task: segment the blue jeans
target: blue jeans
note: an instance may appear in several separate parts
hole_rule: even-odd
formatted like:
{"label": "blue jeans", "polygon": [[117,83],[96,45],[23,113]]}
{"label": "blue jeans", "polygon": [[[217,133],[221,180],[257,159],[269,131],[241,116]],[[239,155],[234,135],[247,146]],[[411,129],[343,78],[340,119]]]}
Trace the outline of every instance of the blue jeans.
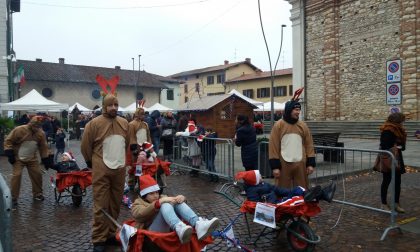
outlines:
{"label": "blue jeans", "polygon": [[215,157],[213,156],[207,156],[205,161],[206,163],[207,170],[211,172],[216,172],[215,167],[215,163],[214,165],[215,159]]}
{"label": "blue jeans", "polygon": [[160,137],[161,136],[153,136],[152,139],[153,148],[157,155],[159,155],[160,138]]}
{"label": "blue jeans", "polygon": [[148,229],[151,231],[160,232],[168,232],[175,229],[176,224],[180,222],[181,220],[179,217],[188,222],[191,226],[195,226],[198,217],[192,209],[185,203],[173,205],[169,203],[162,203],[161,207],[159,212]]}

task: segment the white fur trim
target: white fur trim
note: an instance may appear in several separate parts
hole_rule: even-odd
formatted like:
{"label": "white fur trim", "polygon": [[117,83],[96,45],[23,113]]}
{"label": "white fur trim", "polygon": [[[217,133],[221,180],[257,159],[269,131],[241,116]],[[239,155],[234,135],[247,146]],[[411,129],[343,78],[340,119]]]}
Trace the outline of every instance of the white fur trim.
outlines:
{"label": "white fur trim", "polygon": [[161,188],[157,185],[159,184],[155,184],[155,185],[148,187],[140,191],[140,195],[143,196],[147,194],[153,192],[161,190],[159,189]]}
{"label": "white fur trim", "polygon": [[258,185],[261,181],[262,178],[260,173],[259,170],[254,170],[254,171],[256,178],[256,184],[254,185]]}

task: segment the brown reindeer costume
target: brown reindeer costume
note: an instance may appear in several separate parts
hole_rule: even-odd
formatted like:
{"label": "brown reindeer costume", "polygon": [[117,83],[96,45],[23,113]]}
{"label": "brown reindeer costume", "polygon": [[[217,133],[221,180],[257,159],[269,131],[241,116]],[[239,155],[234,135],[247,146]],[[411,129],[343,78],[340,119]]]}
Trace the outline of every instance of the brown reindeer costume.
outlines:
{"label": "brown reindeer costume", "polygon": [[291,117],[292,110],[301,107],[298,98],[303,89],[303,88],[296,91],[292,100],[286,103],[283,119],[276,122],[272,129],[269,142],[269,161],[272,169],[280,169],[281,171],[280,178],[275,180],[276,185],[285,188],[291,188],[297,186],[308,188],[308,177],[306,168],[310,166],[315,167],[315,155],[312,137],[309,129],[305,123]]}
{"label": "brown reindeer costume", "polygon": [[[104,208],[114,219],[118,218],[121,203],[123,195],[125,179],[125,152],[129,143],[128,136],[128,124],[127,120],[115,115],[118,108],[118,99],[113,95],[114,87],[112,91],[103,98],[103,114],[95,118],[86,125],[81,144],[81,151],[85,159],[88,166],[92,168],[93,201],[94,201],[93,209],[94,219],[93,217],[92,240],[94,247],[94,251],[105,251],[105,245],[110,241],[114,240],[116,228],[114,224],[100,211]],[[96,78],[101,85],[101,79]],[[107,90],[103,88],[105,94]]]}

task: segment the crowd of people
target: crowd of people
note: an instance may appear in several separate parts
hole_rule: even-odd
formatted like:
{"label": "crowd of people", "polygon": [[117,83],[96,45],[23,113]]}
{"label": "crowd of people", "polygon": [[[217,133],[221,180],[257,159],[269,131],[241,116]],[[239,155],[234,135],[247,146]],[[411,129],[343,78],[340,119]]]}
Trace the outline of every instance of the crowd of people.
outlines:
{"label": "crowd of people", "polygon": [[[102,114],[96,113],[88,115],[71,113],[76,129],[76,139],[81,139],[81,152],[88,168],[93,172],[93,211],[92,240],[95,251],[105,251],[107,245],[119,243],[115,240],[116,227],[106,220],[102,211],[106,210],[111,217],[118,218],[126,180],[128,176],[128,185],[134,192],[139,181],[138,191],[140,195],[131,208],[137,227],[159,232],[174,231],[182,244],[190,242],[193,228],[197,231],[198,240],[204,239],[220,224],[217,217],[208,220],[200,217],[186,204],[184,195],[170,196],[163,195],[158,184],[152,177],[131,172],[127,173],[127,167],[132,167],[133,162],[152,162],[159,157],[161,141],[163,146],[161,158],[171,161],[175,137],[181,137],[187,147],[191,166],[191,175],[196,177],[203,163],[210,173],[210,181],[219,181],[215,165],[217,132],[210,128],[204,128],[193,118],[185,114],[161,113],[156,110],[149,114],[140,106],[133,115],[126,118],[117,114],[119,104],[116,96],[108,93],[103,100]],[[247,115],[237,115],[236,120],[234,142],[241,150],[242,165],[245,171],[237,175],[237,179],[243,179],[245,183],[245,193],[249,199],[257,201],[267,201],[268,196],[273,203],[281,202],[284,197],[302,196],[307,201],[324,199],[330,202],[335,190],[335,183],[326,188],[309,188],[308,177],[315,169],[315,152],[311,133],[306,124],[299,119],[301,106],[297,97],[286,103],[282,120],[278,120],[272,128],[269,143],[269,161],[274,178],[274,185],[264,182],[258,170],[258,148],[255,129]],[[17,208],[23,167],[27,168],[32,184],[32,192],[34,200],[40,201],[44,200],[42,189],[42,175],[36,154],[40,153],[42,163],[46,169],[52,168],[58,172],[70,172],[79,170],[73,154],[64,148],[66,135],[59,120],[53,116],[39,115],[31,117],[23,115],[18,121],[21,125],[12,130],[5,140],[4,147],[9,163],[14,166],[11,186],[13,209]],[[402,124],[405,119],[403,114],[395,113],[390,115],[381,128],[381,149],[386,150],[396,147],[398,154],[398,169],[395,182],[395,202],[397,212],[404,212],[399,203],[401,176],[405,171],[402,155],[406,141],[406,133]],[[390,172],[384,172],[381,188],[381,198],[384,209],[389,209],[387,202],[387,193],[391,178]],[[54,156],[49,150],[47,142],[50,136],[55,140],[56,152]]]}

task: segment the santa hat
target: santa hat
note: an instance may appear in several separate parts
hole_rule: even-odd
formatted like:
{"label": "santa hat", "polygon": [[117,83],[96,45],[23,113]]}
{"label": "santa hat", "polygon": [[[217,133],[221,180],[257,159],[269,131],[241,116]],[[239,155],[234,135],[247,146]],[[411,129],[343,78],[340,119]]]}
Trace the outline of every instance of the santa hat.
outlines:
{"label": "santa hat", "polygon": [[71,161],[75,161],[75,160],[74,156],[72,152],[64,152],[63,155],[68,157]]}
{"label": "santa hat", "polygon": [[159,191],[160,189],[160,188],[155,180],[149,175],[143,175],[139,177],[140,194],[142,197],[149,193]]}
{"label": "santa hat", "polygon": [[197,141],[202,142],[205,136],[204,135],[200,135],[197,137]]}
{"label": "santa hat", "polygon": [[153,149],[153,144],[152,144],[148,142],[144,142],[142,145],[143,150],[148,151],[152,151]]}
{"label": "santa hat", "polygon": [[240,172],[235,176],[236,180],[244,179],[242,180],[248,185],[257,185],[261,182],[262,178],[260,174],[259,170],[249,170],[251,171],[246,171]]}
{"label": "santa hat", "polygon": [[193,120],[189,120],[191,121],[188,121],[188,126],[186,130],[186,131],[191,133],[197,130],[197,128],[194,121]]}

